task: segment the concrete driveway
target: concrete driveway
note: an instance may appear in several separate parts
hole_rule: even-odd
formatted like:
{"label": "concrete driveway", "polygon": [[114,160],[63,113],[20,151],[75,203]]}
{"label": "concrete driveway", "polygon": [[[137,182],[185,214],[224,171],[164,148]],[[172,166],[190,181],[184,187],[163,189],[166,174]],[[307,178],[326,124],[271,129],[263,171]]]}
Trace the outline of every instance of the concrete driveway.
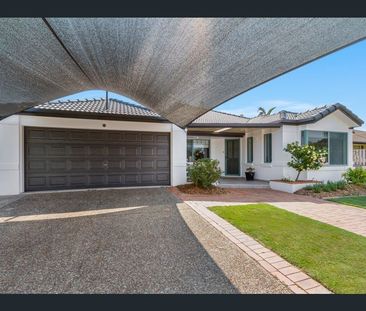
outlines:
{"label": "concrete driveway", "polygon": [[70,192],[42,193],[23,195],[17,200],[6,201],[0,208],[0,293],[244,293],[289,293],[288,289],[265,270],[248,257],[190,209],[177,208],[178,200],[170,192],[163,188],[147,189],[95,190]]}

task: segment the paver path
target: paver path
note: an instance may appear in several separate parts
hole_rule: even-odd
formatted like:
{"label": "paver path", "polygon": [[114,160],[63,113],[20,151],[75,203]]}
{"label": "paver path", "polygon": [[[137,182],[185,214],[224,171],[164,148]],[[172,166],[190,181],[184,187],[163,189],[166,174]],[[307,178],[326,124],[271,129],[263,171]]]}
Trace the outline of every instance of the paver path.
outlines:
{"label": "paver path", "polygon": [[173,188],[169,190],[184,201],[221,202],[228,202],[232,205],[234,203],[253,203],[260,202],[267,203],[282,209],[326,223],[366,237],[366,209],[339,204],[302,195],[291,194],[267,189],[229,189],[227,193],[223,195],[196,195],[184,194]]}
{"label": "paver path", "polygon": [[292,202],[267,202],[275,206],[297,214],[311,218],[349,231],[366,237],[366,209],[358,208],[340,204],[328,203],[323,202],[319,203],[315,202],[296,202],[296,205]]}

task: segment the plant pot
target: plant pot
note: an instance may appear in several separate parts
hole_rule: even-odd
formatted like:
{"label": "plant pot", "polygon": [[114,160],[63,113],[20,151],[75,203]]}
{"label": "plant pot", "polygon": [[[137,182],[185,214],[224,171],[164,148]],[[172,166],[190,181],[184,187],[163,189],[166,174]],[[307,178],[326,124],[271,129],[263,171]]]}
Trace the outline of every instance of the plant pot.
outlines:
{"label": "plant pot", "polygon": [[254,180],[254,178],[255,172],[245,172],[246,180],[251,181],[249,180]]}

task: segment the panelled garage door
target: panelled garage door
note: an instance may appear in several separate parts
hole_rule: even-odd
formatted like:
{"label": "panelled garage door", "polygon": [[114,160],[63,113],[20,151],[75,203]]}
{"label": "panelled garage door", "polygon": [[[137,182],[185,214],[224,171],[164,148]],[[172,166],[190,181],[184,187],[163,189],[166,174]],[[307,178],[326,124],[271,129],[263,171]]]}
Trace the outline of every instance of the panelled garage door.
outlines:
{"label": "panelled garage door", "polygon": [[25,127],[25,191],[32,191],[83,188],[137,186],[162,185],[170,185],[170,133],[164,133],[117,131],[85,130]]}

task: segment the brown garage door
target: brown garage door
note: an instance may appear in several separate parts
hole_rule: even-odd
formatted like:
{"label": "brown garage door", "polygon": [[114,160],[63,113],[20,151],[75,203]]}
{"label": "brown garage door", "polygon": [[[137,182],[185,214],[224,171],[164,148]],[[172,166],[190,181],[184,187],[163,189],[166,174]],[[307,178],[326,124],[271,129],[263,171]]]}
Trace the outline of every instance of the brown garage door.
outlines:
{"label": "brown garage door", "polygon": [[84,188],[135,186],[170,185],[170,138],[169,133],[162,133],[118,131],[85,130],[25,127],[25,191]]}

